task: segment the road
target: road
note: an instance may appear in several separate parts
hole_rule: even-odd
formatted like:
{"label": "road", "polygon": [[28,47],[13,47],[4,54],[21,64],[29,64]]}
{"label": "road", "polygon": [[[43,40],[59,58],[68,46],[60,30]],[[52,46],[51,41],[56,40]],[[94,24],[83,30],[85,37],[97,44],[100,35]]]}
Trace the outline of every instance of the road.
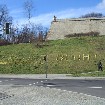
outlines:
{"label": "road", "polygon": [[76,79],[32,79],[16,78],[0,78],[0,86],[8,86],[15,87],[34,86],[46,87],[55,88],[67,91],[71,91],[85,94],[95,96],[102,98],[105,98],[105,79],[97,80],[93,80],[87,79],[89,80],[83,79],[78,79],[80,80]]}

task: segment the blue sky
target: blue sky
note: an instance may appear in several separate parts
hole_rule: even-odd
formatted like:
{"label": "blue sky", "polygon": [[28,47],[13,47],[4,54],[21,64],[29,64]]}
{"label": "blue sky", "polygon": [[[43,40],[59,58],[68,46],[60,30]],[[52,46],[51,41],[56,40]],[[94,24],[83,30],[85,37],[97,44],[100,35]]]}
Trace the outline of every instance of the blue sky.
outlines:
{"label": "blue sky", "polygon": [[[95,12],[103,13],[105,16],[105,0],[33,0],[33,2],[35,9],[34,7],[33,18],[32,16],[31,21],[37,24],[41,24],[45,26],[50,26],[52,19],[53,21],[53,16],[55,15],[56,17],[61,19],[62,18],[73,18],[80,17],[80,16],[88,13]],[[20,25],[21,25],[27,22],[27,20],[24,14],[24,12],[23,5],[26,0],[0,0],[0,4],[6,4],[9,10],[10,16],[12,16],[14,20],[14,23]]]}

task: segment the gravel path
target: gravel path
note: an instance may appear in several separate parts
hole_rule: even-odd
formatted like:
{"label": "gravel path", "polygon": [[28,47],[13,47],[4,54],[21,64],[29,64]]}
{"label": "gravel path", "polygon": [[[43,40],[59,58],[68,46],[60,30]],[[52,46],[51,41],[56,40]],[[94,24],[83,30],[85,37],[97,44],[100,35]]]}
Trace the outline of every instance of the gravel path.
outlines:
{"label": "gravel path", "polygon": [[22,86],[18,87],[6,86],[1,86],[0,89],[1,96],[0,97],[0,105],[105,105],[105,99],[103,98],[101,98],[93,96],[86,95],[81,93],[82,94],[75,93],[77,92],[65,91],[57,89],[41,87],[34,86],[20,87]]}

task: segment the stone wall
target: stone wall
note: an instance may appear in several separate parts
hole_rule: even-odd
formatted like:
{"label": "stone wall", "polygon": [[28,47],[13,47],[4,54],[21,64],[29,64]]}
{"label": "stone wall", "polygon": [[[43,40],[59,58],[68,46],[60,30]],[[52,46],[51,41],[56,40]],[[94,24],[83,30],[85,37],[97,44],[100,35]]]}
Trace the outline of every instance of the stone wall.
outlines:
{"label": "stone wall", "polygon": [[105,35],[105,18],[78,18],[74,19],[58,19],[55,21],[51,22],[50,30],[49,31],[47,36],[47,40],[51,40],[64,39],[66,35],[78,33],[87,33],[92,31],[95,32],[99,32],[101,36],[102,35]]}

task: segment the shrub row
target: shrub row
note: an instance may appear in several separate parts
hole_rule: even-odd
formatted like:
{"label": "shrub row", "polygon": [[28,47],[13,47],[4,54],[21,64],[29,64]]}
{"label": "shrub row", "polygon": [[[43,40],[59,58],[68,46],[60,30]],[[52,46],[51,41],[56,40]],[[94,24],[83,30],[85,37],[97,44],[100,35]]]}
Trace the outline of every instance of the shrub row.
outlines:
{"label": "shrub row", "polygon": [[66,38],[75,37],[88,36],[99,36],[99,32],[95,32],[91,31],[92,32],[82,33],[77,33],[69,34],[65,36]]}

